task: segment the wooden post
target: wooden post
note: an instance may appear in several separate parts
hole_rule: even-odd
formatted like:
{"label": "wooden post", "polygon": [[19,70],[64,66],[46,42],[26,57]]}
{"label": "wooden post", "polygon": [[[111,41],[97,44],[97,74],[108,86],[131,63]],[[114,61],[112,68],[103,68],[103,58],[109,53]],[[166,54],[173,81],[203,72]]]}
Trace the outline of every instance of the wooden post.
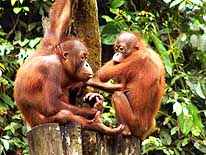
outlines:
{"label": "wooden post", "polygon": [[59,125],[55,123],[50,123],[42,125],[33,128],[32,130],[28,132],[28,140],[30,151],[30,155],[63,155],[62,139]]}
{"label": "wooden post", "polygon": [[138,138],[134,136],[129,137],[125,137],[121,135],[111,136],[102,135],[98,133],[91,131],[83,132],[88,135],[82,138],[82,132],[79,124],[71,123],[61,127],[56,123],[47,123],[49,124],[44,124],[33,128],[28,132],[28,136],[30,155],[141,155],[140,148],[140,142]]}
{"label": "wooden post", "polygon": [[110,136],[102,135],[98,134],[97,143],[97,154],[100,155],[139,155],[141,154],[141,150],[140,145],[141,147],[140,141],[137,137],[133,136],[125,137],[121,135],[114,136]]}
{"label": "wooden post", "polygon": [[74,123],[70,123],[68,124],[64,125],[66,126],[61,126],[61,132],[63,140],[63,146],[64,154],[67,155],[81,155],[83,154],[82,149],[82,143],[81,130],[81,126],[78,124]]}

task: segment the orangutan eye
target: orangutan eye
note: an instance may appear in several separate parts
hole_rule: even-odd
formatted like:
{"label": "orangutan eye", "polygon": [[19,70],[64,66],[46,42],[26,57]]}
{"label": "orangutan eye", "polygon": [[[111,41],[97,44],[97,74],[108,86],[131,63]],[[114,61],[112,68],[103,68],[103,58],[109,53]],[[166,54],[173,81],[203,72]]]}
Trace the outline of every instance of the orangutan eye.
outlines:
{"label": "orangutan eye", "polygon": [[120,53],[121,52],[125,51],[124,50],[124,49],[121,45],[119,48]]}
{"label": "orangutan eye", "polygon": [[118,51],[118,47],[116,45],[114,48],[114,52],[117,52]]}
{"label": "orangutan eye", "polygon": [[82,55],[81,60],[84,61],[85,59],[84,55],[83,57]]}

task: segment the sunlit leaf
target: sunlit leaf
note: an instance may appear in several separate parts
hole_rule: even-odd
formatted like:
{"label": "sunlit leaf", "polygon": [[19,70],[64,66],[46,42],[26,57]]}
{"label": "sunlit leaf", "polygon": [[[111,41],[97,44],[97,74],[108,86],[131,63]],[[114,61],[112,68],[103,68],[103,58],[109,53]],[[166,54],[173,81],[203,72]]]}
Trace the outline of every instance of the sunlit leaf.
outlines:
{"label": "sunlit leaf", "polygon": [[4,147],[6,151],[9,150],[9,141],[5,139],[1,139],[1,143],[2,142]]}
{"label": "sunlit leaf", "polygon": [[171,120],[171,116],[167,117],[166,117],[163,123],[163,125],[169,124],[167,123]]}
{"label": "sunlit leaf", "polygon": [[186,146],[190,141],[190,139],[188,138],[184,138],[184,140],[182,142],[182,146]]}
{"label": "sunlit leaf", "polygon": [[173,112],[175,112],[178,117],[182,112],[182,107],[180,103],[179,102],[175,102],[177,103],[173,104]]}
{"label": "sunlit leaf", "polygon": [[172,135],[173,135],[177,133],[178,133],[178,127],[173,127],[175,128],[172,128],[170,132],[171,134]]}
{"label": "sunlit leaf", "polygon": [[18,42],[21,47],[23,47],[30,42],[29,41],[28,39],[23,39],[25,40],[21,41]]}
{"label": "sunlit leaf", "polygon": [[172,1],[170,0],[162,0],[166,3],[170,3]]}
{"label": "sunlit leaf", "polygon": [[11,5],[14,6],[14,4],[19,0],[11,0]]}
{"label": "sunlit leaf", "polygon": [[197,5],[202,5],[204,1],[205,2],[204,0],[190,0],[191,2]]}
{"label": "sunlit leaf", "polygon": [[112,8],[110,8],[110,12],[116,15],[120,12],[120,9]]}
{"label": "sunlit leaf", "polygon": [[24,1],[25,0],[19,0],[22,5]]}
{"label": "sunlit leaf", "polygon": [[172,1],[172,3],[170,4],[170,8],[171,8],[177,5],[183,1],[184,0],[176,0]]}
{"label": "sunlit leaf", "polygon": [[174,153],[174,151],[172,149],[164,148],[161,150],[167,155],[173,155]]}
{"label": "sunlit leaf", "polygon": [[29,45],[32,49],[33,48],[40,42],[41,38],[37,37],[37,38],[30,40]]}
{"label": "sunlit leaf", "polygon": [[29,7],[25,6],[24,8],[23,6],[23,10],[27,11],[28,13],[29,11]]}
{"label": "sunlit leaf", "polygon": [[0,62],[0,67],[3,71],[4,70],[6,69],[4,65],[1,63]]}
{"label": "sunlit leaf", "polygon": [[106,15],[104,15],[101,17],[107,21],[105,22],[112,22],[114,20],[112,18]]}
{"label": "sunlit leaf", "polygon": [[204,144],[204,143],[200,141],[196,141],[194,144],[195,148],[196,148],[203,153],[206,153],[206,144]]}
{"label": "sunlit leaf", "polygon": [[14,7],[16,8],[13,8],[14,13],[17,14],[23,9],[19,7]]}
{"label": "sunlit leaf", "polygon": [[182,2],[181,2],[178,8],[178,9],[183,11],[186,7],[186,2],[184,1]]}

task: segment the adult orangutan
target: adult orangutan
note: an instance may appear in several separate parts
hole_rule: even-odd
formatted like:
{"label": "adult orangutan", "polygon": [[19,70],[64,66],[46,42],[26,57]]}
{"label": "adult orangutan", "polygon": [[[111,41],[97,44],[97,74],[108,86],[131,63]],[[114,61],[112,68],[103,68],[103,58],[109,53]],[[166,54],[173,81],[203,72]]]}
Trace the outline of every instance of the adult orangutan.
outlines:
{"label": "adult orangutan", "polygon": [[[91,68],[87,62],[88,51],[84,44],[78,39],[73,37],[69,37],[65,35],[71,16],[71,12],[72,0],[56,0],[52,6],[50,12],[49,25],[38,49],[20,68],[16,76],[14,91],[14,96],[17,106],[23,115],[27,123],[32,127],[40,124],[52,122],[64,123],[71,122],[76,122],[86,129],[94,130],[108,134],[119,134],[122,130],[123,126],[121,125],[117,128],[111,129],[103,124],[100,119],[100,111],[97,107],[89,108],[81,108],[71,104],[67,95],[69,90],[75,87],[81,87],[87,80],[93,76],[93,73]],[[103,100],[100,95],[97,94],[93,97],[97,99],[97,104],[101,104]]]}

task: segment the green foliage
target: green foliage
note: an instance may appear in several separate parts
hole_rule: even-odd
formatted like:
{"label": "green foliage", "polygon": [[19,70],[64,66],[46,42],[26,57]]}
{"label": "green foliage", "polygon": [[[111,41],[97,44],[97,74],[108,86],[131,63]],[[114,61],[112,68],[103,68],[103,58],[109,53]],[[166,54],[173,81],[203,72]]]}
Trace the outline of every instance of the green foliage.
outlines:
{"label": "green foliage", "polygon": [[[157,117],[157,130],[142,143],[143,149],[142,154],[149,154],[186,155],[190,154],[197,155],[206,154],[206,132],[205,128],[206,124],[206,105],[206,46],[206,16],[205,11],[206,3],[202,0],[152,0],[146,1],[122,0],[99,0],[99,2],[103,1],[104,7],[100,12],[101,17],[104,21],[104,25],[101,25],[101,30],[102,42],[107,45],[113,45],[114,41],[122,30],[141,31],[145,39],[162,57],[164,61],[167,73],[167,86],[164,99],[159,113]],[[51,0],[1,0],[0,3],[0,154],[28,154],[26,135],[26,127],[22,120],[21,116],[17,110],[13,98],[13,88],[16,71],[18,68],[30,54],[34,52],[42,36],[42,24],[41,20],[42,16],[46,16],[51,5]],[[114,110],[109,102],[111,96],[104,92],[105,102],[105,111],[102,117],[105,124],[112,126],[116,126],[115,114]]]}
{"label": "green foliage", "polygon": [[15,76],[16,72],[19,67],[25,60],[28,56],[34,52],[36,47],[39,43],[40,39],[42,35],[42,29],[41,20],[42,16],[47,15],[49,9],[52,1],[44,1],[34,0],[30,1],[24,0],[1,0],[0,3],[0,68],[0,154],[28,154],[27,137],[27,129],[25,124],[23,123],[21,115],[17,109],[15,103],[13,99],[13,88]]}
{"label": "green foliage", "polygon": [[205,13],[206,2],[202,0],[183,0],[141,1],[141,3],[131,0],[122,0],[120,1],[112,0],[107,3],[108,10],[100,16],[106,21],[101,27],[102,42],[107,45],[113,45],[114,41],[121,31],[141,31],[145,39],[161,56],[164,62],[167,73],[166,79],[167,83],[165,94],[160,111],[157,117],[157,130],[142,143],[143,149],[142,154],[155,154],[178,155],[191,154],[198,155],[206,153],[206,123],[205,119],[206,115],[205,105],[206,101],[206,33],[206,11]]}
{"label": "green foliage", "polygon": [[[108,126],[115,127],[117,126],[117,122],[116,120],[114,107],[111,104],[111,96],[112,94],[105,92],[101,92],[102,96],[103,94],[104,99],[105,99],[103,104],[104,110],[102,116],[101,114],[101,118],[104,124],[106,124]],[[108,81],[111,82],[113,81]]]}

